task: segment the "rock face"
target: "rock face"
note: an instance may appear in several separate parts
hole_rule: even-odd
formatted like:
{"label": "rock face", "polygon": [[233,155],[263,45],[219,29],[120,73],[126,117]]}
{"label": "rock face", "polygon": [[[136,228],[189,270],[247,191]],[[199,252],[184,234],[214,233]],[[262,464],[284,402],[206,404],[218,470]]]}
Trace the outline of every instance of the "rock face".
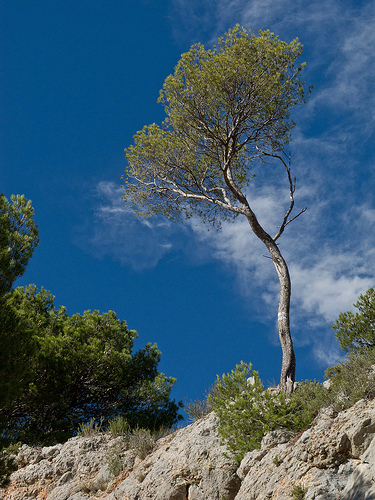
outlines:
{"label": "rock face", "polygon": [[[289,432],[279,430],[265,436],[260,449],[247,454],[239,466],[230,458],[224,456],[226,449],[220,442],[218,431],[218,419],[213,413],[189,426],[157,442],[152,452],[142,459],[135,450],[122,451],[122,438],[112,438],[104,433],[89,437],[74,437],[64,444],[42,448],[31,448],[25,445],[20,448],[17,458],[19,470],[12,474],[10,486],[5,490],[0,490],[0,498],[6,500],[81,500],[101,498],[108,500],[286,500],[294,498],[308,500],[375,500],[375,405],[375,401],[360,401],[351,408],[335,416],[327,410],[318,417],[309,429],[297,435]],[[116,469],[121,460],[122,470]]]}

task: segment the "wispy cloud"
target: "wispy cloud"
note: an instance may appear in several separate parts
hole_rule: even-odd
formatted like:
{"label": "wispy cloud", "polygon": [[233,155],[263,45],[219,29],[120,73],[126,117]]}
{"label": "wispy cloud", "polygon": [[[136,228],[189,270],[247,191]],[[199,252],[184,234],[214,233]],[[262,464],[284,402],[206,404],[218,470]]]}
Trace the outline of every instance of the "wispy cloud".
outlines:
{"label": "wispy cloud", "polygon": [[[359,294],[375,284],[375,208],[373,198],[360,193],[373,193],[375,186],[375,161],[362,150],[371,144],[375,104],[373,85],[375,78],[375,59],[373,53],[375,42],[375,7],[374,3],[328,0],[322,5],[322,1],[282,0],[276,3],[272,0],[174,0],[172,18],[176,35],[184,46],[199,40],[208,43],[238,22],[253,30],[269,28],[287,41],[299,36],[304,44],[307,63],[306,81],[318,82],[309,103],[295,111],[298,124],[293,133],[292,150],[293,168],[297,176],[296,211],[306,206],[309,210],[289,226],[279,243],[289,265],[292,279],[292,323],[297,345],[311,345],[316,359],[324,364],[337,361],[339,354],[329,325],[341,311],[351,309]],[[100,258],[107,255],[137,269],[155,266],[168,253],[182,248],[177,242],[183,230],[162,220],[135,220],[133,212],[123,208],[120,189],[112,183],[101,182],[97,187],[93,225],[86,227],[80,245]],[[224,223],[220,232],[208,231],[197,221],[190,221],[190,232],[184,233],[185,241],[192,238],[207,257],[225,263],[239,292],[249,300],[252,308],[262,320],[273,322],[278,298],[278,284],[275,271],[265,249],[252,233],[246,220],[239,218],[233,224]],[[266,230],[274,234],[288,203],[288,192],[282,188],[284,181],[271,167],[264,166],[248,192],[250,202]]]}
{"label": "wispy cloud", "polygon": [[306,56],[308,59],[307,76],[314,76],[314,71],[318,71],[324,85],[313,98],[313,103],[325,106],[329,105],[337,111],[345,107],[365,114],[368,119],[374,120],[374,106],[368,106],[368,99],[374,101],[373,84],[375,73],[375,60],[373,54],[375,39],[375,6],[373,2],[360,3],[352,1],[326,0],[323,9],[321,0],[313,0],[307,3],[302,0],[281,0],[277,2],[273,0],[174,0],[171,18],[176,37],[186,44],[197,40],[209,44],[229,28],[238,23],[255,32],[261,29],[269,29],[287,41],[299,36],[305,47]]}
{"label": "wispy cloud", "polygon": [[[280,247],[289,265],[292,281],[292,327],[296,346],[311,345],[316,359],[324,364],[337,361],[340,355],[329,325],[337,318],[339,312],[351,309],[359,294],[374,286],[375,276],[375,209],[368,204],[358,205],[331,222],[325,221],[325,215],[332,207],[331,201],[323,199],[315,202],[312,208],[289,226],[280,240]],[[178,242],[184,227],[171,224],[163,219],[153,220],[135,219],[133,212],[124,208],[121,198],[121,189],[110,182],[100,182],[97,187],[95,198],[97,202],[92,226],[80,229],[79,245],[99,258],[108,256],[138,270],[156,266],[164,256],[173,251],[185,251]],[[182,237],[193,241],[189,247],[189,257],[194,259],[194,253],[204,253],[207,259],[215,259],[225,264],[237,290],[251,305],[251,312],[258,316],[258,320],[275,325],[273,341],[277,341],[276,334],[276,313],[279,289],[276,273],[263,244],[253,235],[246,218],[239,218],[233,223],[224,223],[220,231],[210,231],[197,220],[190,220]],[[287,193],[280,192],[275,185],[249,189],[248,196],[254,210],[272,235],[284,213]],[[304,201],[317,198],[313,186],[301,189],[300,194]],[[331,231],[339,219],[339,227]],[[366,238],[362,237],[366,227]]]}
{"label": "wispy cloud", "polygon": [[88,223],[76,228],[74,238],[76,244],[89,253],[98,258],[109,257],[119,261],[124,265],[129,265],[136,270],[140,270],[153,267],[171,250],[172,246],[170,235],[171,230],[169,222],[163,219],[159,220],[136,219],[133,211],[124,207],[124,203],[121,197],[122,189],[113,182],[101,181],[97,185],[93,196],[94,200],[92,220]]}
{"label": "wispy cloud", "polygon": [[[342,227],[336,230],[331,239],[327,233],[327,227],[321,227],[319,212],[325,211],[326,205],[324,201],[321,207],[315,206],[316,214],[309,217],[309,211],[289,226],[279,241],[279,245],[289,265],[293,283],[293,299],[296,305],[296,317],[305,321],[309,320],[311,324],[332,322],[340,311],[350,309],[360,293],[373,285],[375,278],[375,225],[374,211],[365,205],[354,207],[356,223],[354,228],[350,220],[345,221],[345,216],[340,222]],[[277,298],[278,291],[276,275],[264,245],[253,235],[246,219],[237,219],[233,224],[225,223],[220,232],[206,232],[199,225],[193,226],[197,236],[213,249],[213,256],[233,266],[240,278],[243,293],[254,293],[254,284],[258,294],[260,285],[266,294]],[[281,204],[269,196],[262,195],[262,190],[257,197],[252,196],[252,205],[260,220],[273,220],[276,213],[281,214]],[[363,238],[363,226],[367,228],[366,238]],[[331,222],[333,227],[337,220]]]}
{"label": "wispy cloud", "polygon": [[[340,356],[337,342],[334,341],[330,324],[334,322],[340,312],[353,309],[353,304],[362,293],[375,284],[375,223],[374,210],[365,204],[353,207],[350,218],[347,213],[328,222],[327,213],[333,208],[329,200],[322,200],[288,227],[278,243],[289,266],[292,282],[292,327],[296,346],[311,345],[317,360],[326,363],[329,356],[330,363],[338,360]],[[198,225],[193,226],[197,238],[204,241],[213,257],[225,263],[237,278],[237,287],[240,293],[248,298],[253,313],[257,310],[258,320],[276,324],[276,315],[279,287],[275,271],[264,246],[252,233],[246,219],[238,218],[233,224],[225,223],[220,232],[206,232]],[[274,186],[267,190],[266,186],[257,193],[250,193],[249,198],[260,220],[269,222],[268,227],[272,227],[283,212],[282,196],[277,196]],[[307,198],[315,197],[313,187],[305,193]],[[352,217],[357,222],[353,225]],[[366,227],[366,233],[362,230]]]}
{"label": "wispy cloud", "polygon": [[339,17],[337,23],[341,24],[340,29],[334,38],[327,41],[322,48],[329,51],[324,53],[324,57],[316,57],[316,61],[321,61],[321,65],[324,72],[326,81],[321,89],[313,95],[312,104],[318,106],[317,112],[321,112],[321,107],[329,107],[333,114],[342,118],[345,113],[349,112],[347,123],[341,123],[340,127],[346,126],[348,131],[352,132],[354,127],[361,127],[361,133],[363,138],[366,133],[373,133],[373,129],[375,97],[373,90],[373,84],[375,76],[375,61],[373,49],[375,42],[375,6],[372,2],[361,8],[347,10],[347,14],[351,13],[351,20]]}
{"label": "wispy cloud", "polygon": [[281,0],[277,2],[271,0],[173,0],[172,17],[176,35],[183,40],[190,40],[193,33],[201,41],[205,38],[206,43],[214,37],[220,35],[229,28],[238,23],[253,31],[261,29],[270,29],[281,36],[292,34],[293,39],[300,33],[309,33],[313,31],[316,37],[317,32],[323,37],[332,35],[338,24],[350,18],[351,13],[348,8],[343,6],[341,2],[334,0],[326,0],[323,10],[320,0],[311,1],[307,4],[302,0]]}

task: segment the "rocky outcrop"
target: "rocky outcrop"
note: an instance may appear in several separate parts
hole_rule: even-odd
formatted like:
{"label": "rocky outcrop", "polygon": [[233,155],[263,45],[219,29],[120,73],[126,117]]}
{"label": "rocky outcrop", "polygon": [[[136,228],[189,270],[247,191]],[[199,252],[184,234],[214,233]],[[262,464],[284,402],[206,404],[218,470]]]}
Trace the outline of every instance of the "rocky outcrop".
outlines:
{"label": "rocky outcrop", "polygon": [[[230,458],[225,456],[226,448],[220,442],[218,431],[218,419],[213,413],[189,426],[158,441],[151,452],[143,460],[135,450],[124,451],[122,438],[112,438],[104,433],[89,437],[74,437],[63,445],[40,448],[21,447],[17,457],[19,470],[13,474],[10,486],[0,492],[0,498],[7,500],[83,500],[101,498],[109,500],[285,500],[296,498],[307,500],[375,500],[375,401],[360,401],[351,408],[336,415],[325,409],[309,429],[297,434],[279,430],[265,436],[260,449],[247,454],[239,466]],[[120,461],[123,469],[119,474],[116,469]]]}
{"label": "rocky outcrop", "polygon": [[327,410],[323,412],[310,428],[291,439],[281,431],[267,435],[263,440],[261,449],[248,453],[244,458],[237,472],[243,482],[235,500],[279,500],[292,498],[291,491],[296,487],[306,492],[303,500],[375,500],[375,442],[374,438],[375,428],[375,403],[359,401],[355,406],[335,416]]}

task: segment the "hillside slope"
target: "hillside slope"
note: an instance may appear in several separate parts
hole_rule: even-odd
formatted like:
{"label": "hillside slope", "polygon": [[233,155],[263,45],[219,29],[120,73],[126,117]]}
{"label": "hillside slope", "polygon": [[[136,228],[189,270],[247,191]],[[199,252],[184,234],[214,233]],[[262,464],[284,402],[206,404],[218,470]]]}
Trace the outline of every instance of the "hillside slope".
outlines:
{"label": "hillside slope", "polygon": [[[152,452],[142,460],[134,450],[121,451],[122,438],[113,438],[107,434],[99,434],[89,437],[74,437],[64,444],[42,448],[31,448],[25,445],[20,448],[17,458],[20,469],[12,475],[12,482],[6,490],[0,491],[0,498],[6,500],[86,500],[90,499],[127,500],[284,500],[292,499],[317,500],[375,500],[375,401],[361,400],[351,408],[335,416],[327,410],[320,415],[309,429],[297,435],[289,432],[279,430],[265,436],[260,449],[246,454],[239,467],[231,458],[224,457],[225,446],[221,445],[218,433],[218,419],[213,413],[181,430],[158,441]],[[120,454],[124,465],[123,471],[115,478],[111,472]]]}

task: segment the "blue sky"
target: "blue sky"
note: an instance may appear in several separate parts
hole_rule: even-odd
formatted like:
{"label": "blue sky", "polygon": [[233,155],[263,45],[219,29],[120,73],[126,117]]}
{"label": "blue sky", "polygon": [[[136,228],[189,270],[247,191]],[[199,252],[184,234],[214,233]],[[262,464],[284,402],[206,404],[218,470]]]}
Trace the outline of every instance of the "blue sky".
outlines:
{"label": "blue sky", "polygon": [[[339,359],[340,351],[330,326],[340,312],[350,309],[360,293],[375,285],[375,157],[374,152],[375,4],[369,1],[229,0],[172,0],[166,1],[89,0],[39,1],[14,0],[0,2],[0,104],[0,189],[6,196],[19,192],[32,200],[42,239],[24,276],[16,284],[34,283],[53,292],[57,305],[65,305],[71,314],[89,309],[113,310],[139,333],[136,347],[155,341],[162,352],[161,371],[178,379],[172,396],[178,400],[202,398],[217,375],[231,370],[240,360],[251,361],[265,382],[279,379],[281,356],[276,327],[278,288],[276,275],[263,247],[250,232],[246,221],[238,218],[234,224],[224,224],[221,231],[209,231],[196,220],[178,225],[162,219],[136,220],[121,200],[120,178],[125,168],[124,148],[131,144],[133,135],[144,125],[164,120],[163,108],[155,102],[164,80],[172,71],[181,54],[197,41],[209,46],[229,28],[238,23],[251,30],[269,29],[288,42],[297,36],[304,46],[305,81],[314,87],[309,103],[293,111],[297,126],[293,129],[291,148],[293,172],[297,178],[296,211],[307,206],[308,210],[288,227],[279,242],[292,276],[292,329],[297,359],[297,379],[322,378],[325,368]],[[247,192],[259,219],[272,234],[280,221],[289,197],[286,184],[271,167],[263,168]]]}

